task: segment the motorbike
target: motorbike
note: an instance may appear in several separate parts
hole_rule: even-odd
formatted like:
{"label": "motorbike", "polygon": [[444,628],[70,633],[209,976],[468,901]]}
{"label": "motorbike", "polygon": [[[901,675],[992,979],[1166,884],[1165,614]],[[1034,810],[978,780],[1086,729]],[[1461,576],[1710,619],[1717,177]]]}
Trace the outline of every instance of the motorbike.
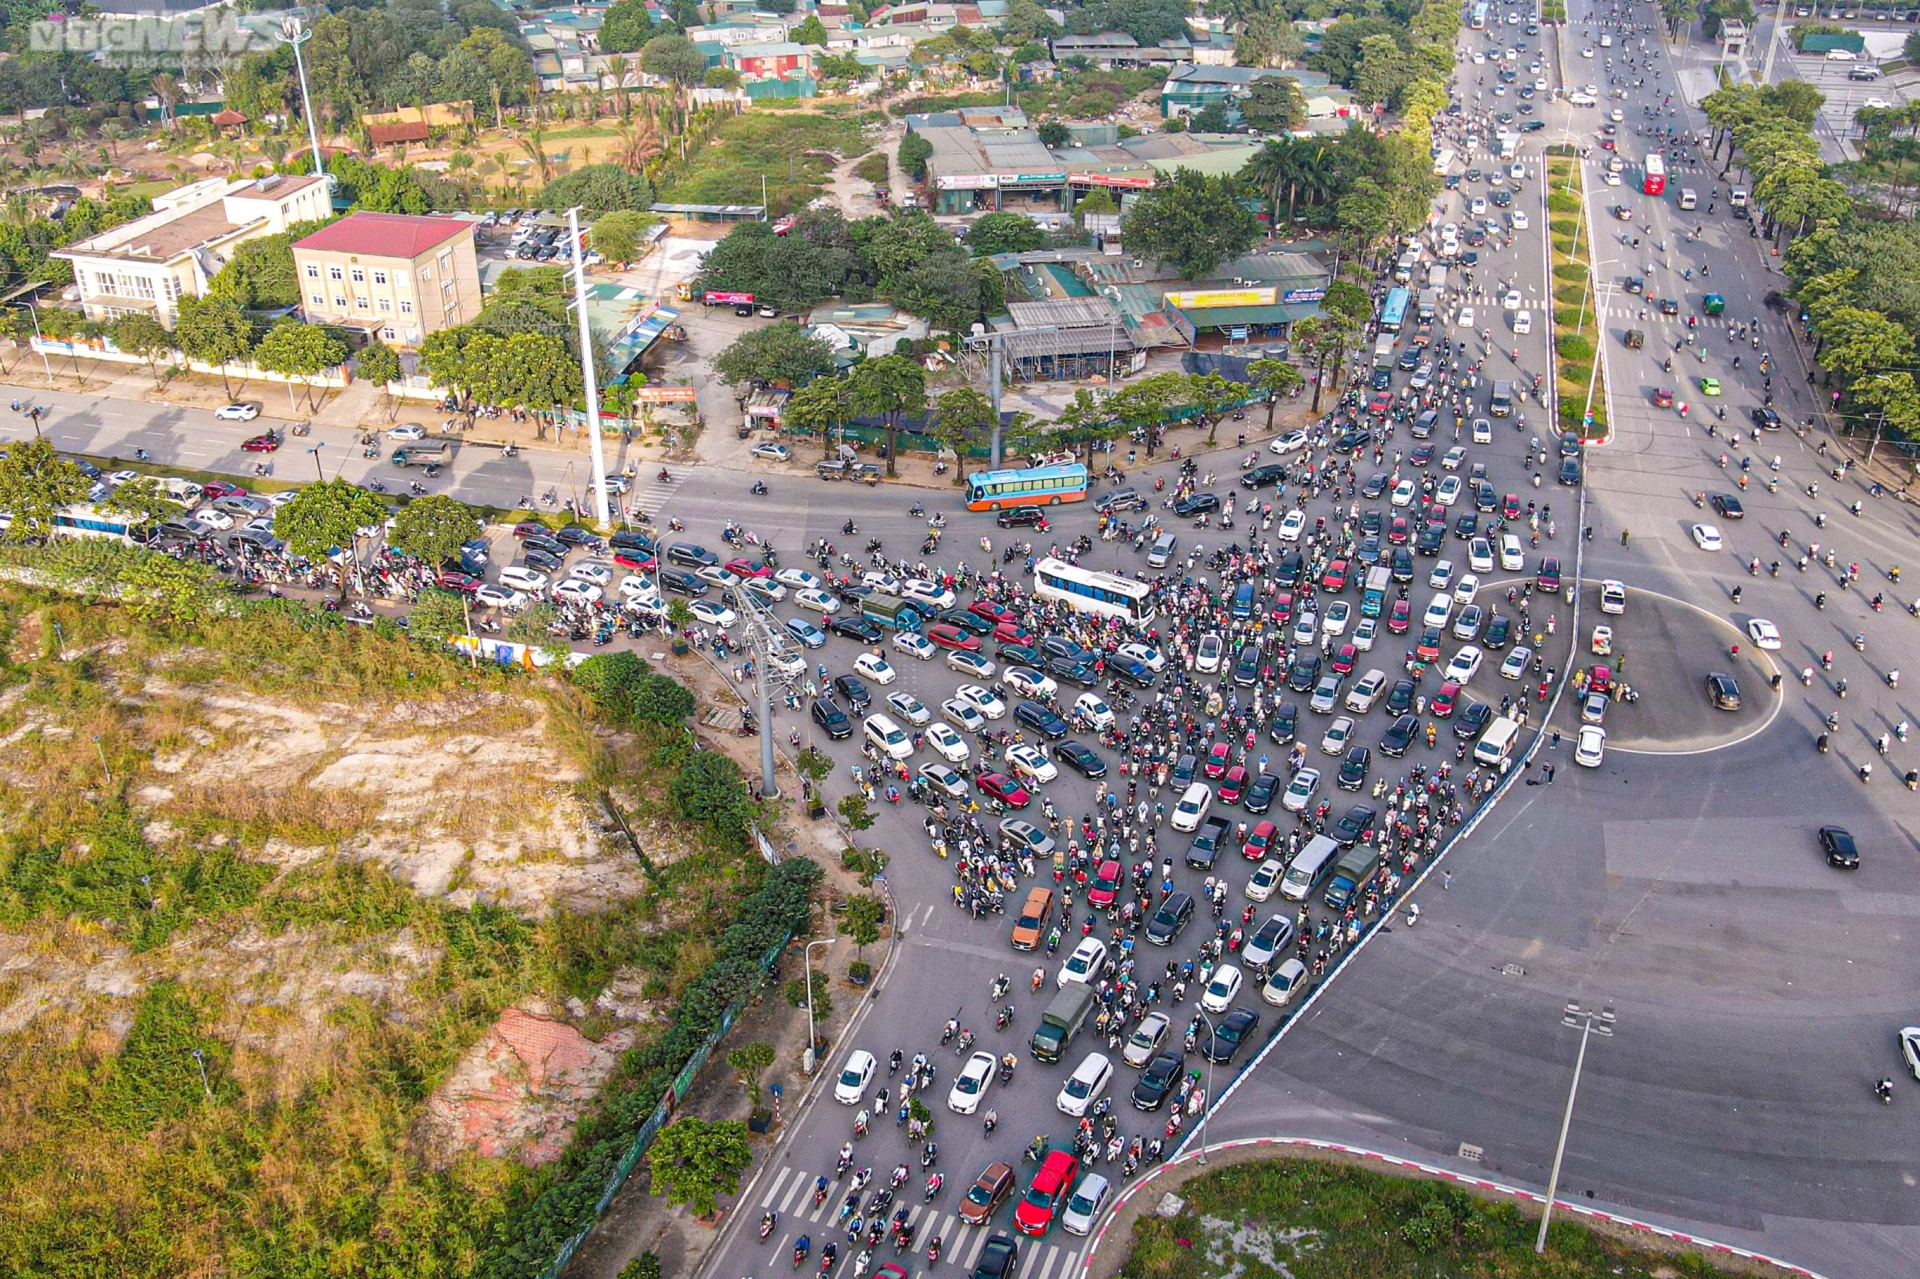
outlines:
{"label": "motorbike", "polygon": [[763,1242],[769,1237],[775,1227],[776,1221],[776,1214],[771,1211],[766,1211],[763,1216],[760,1226],[759,1237]]}

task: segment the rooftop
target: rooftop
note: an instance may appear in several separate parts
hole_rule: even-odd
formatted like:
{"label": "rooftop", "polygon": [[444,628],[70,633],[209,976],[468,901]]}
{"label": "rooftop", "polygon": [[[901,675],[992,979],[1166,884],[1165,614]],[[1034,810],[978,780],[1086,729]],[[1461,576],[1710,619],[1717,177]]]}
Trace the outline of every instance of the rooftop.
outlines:
{"label": "rooftop", "polygon": [[472,235],[473,224],[463,219],[418,216],[360,211],[352,214],[296,243],[293,248],[319,252],[338,252],[412,260],[443,242],[463,234]]}
{"label": "rooftop", "polygon": [[321,180],[310,175],[281,177],[266,189],[253,180],[236,181],[222,186],[214,180],[185,189],[189,201],[218,192],[213,198],[180,211],[177,206],[167,205],[148,215],[67,246],[61,253],[156,262],[164,262],[203,246],[210,245],[265,220],[263,216],[231,220],[225,197],[282,199]]}

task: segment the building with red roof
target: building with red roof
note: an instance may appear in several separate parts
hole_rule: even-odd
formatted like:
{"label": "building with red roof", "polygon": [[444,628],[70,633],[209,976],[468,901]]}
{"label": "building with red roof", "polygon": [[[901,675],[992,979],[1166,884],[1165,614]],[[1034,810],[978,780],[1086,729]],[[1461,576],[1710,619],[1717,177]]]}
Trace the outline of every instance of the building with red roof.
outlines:
{"label": "building with red roof", "polygon": [[354,213],[294,243],[292,249],[302,293],[301,309],[307,321],[356,328],[389,343],[416,347],[428,333],[469,323],[479,315],[482,302],[473,222],[462,218],[363,212]]}

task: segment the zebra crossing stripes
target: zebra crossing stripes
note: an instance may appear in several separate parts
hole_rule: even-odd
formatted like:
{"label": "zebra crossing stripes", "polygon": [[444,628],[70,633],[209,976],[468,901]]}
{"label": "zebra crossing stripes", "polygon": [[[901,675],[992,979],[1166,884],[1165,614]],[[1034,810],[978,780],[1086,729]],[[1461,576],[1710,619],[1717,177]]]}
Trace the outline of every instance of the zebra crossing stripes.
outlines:
{"label": "zebra crossing stripes", "polygon": [[651,517],[659,513],[673,495],[678,478],[669,473],[669,479],[662,481],[656,471],[644,486],[639,487],[625,498],[626,505],[633,514],[644,514]]}

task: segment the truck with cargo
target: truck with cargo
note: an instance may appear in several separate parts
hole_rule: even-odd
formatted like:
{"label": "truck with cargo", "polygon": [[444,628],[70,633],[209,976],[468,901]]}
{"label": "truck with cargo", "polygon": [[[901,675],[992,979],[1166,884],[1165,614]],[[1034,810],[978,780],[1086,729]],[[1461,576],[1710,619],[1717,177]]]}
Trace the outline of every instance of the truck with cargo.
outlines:
{"label": "truck with cargo", "polygon": [[922,623],[922,607],[918,602],[877,591],[860,598],[861,615],[868,621],[881,628],[905,632],[918,632]]}
{"label": "truck with cargo", "polygon": [[1363,617],[1374,618],[1381,616],[1386,598],[1391,586],[1391,569],[1384,565],[1376,565],[1368,570],[1362,594],[1361,611]]}
{"label": "truck with cargo", "polygon": [[1059,991],[1042,1016],[1040,1025],[1032,1035],[1029,1046],[1035,1058],[1046,1063],[1059,1063],[1067,1045],[1084,1024],[1097,999],[1091,986],[1077,982],[1070,982]]}
{"label": "truck with cargo", "polygon": [[414,466],[438,466],[450,464],[453,454],[452,446],[448,443],[403,445],[395,449],[390,458],[391,465],[402,468]]}
{"label": "truck with cargo", "polygon": [[1349,850],[1335,866],[1323,899],[1328,907],[1338,910],[1344,910],[1359,887],[1365,883],[1381,865],[1380,854],[1369,845],[1362,843]]}

